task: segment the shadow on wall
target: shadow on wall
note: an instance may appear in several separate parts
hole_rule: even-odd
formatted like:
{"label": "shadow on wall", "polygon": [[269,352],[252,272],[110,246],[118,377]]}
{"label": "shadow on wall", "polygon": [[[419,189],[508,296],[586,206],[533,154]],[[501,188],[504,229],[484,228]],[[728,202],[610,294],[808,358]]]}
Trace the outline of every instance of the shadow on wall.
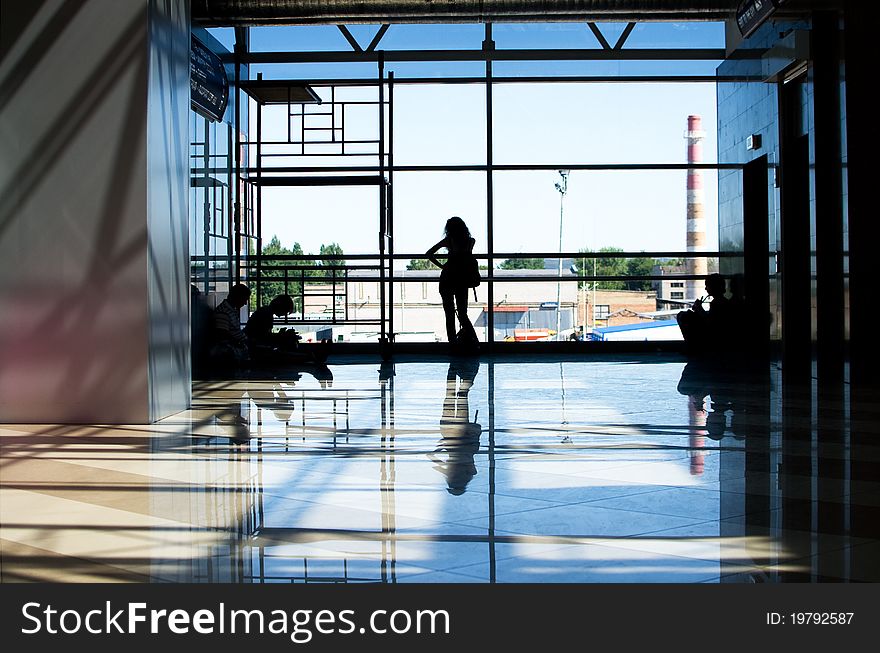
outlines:
{"label": "shadow on wall", "polygon": [[[163,372],[149,361],[148,339],[167,350],[167,337],[149,320],[182,325],[185,339],[187,300],[185,279],[178,297],[170,294],[161,269],[151,276],[148,244],[148,182],[145,143],[149,75],[148,18],[143,9],[121,3],[70,0],[61,4],[50,17],[45,2],[3,3],[3,58],[0,65],[0,125],[10,158],[0,176],[0,257],[5,283],[0,298],[6,308],[0,318],[0,421],[149,421],[149,378]],[[165,351],[170,365],[186,364],[184,351]],[[101,23],[105,41],[94,28]],[[162,268],[165,262],[156,258],[154,267]],[[14,29],[16,38],[5,38]]]}

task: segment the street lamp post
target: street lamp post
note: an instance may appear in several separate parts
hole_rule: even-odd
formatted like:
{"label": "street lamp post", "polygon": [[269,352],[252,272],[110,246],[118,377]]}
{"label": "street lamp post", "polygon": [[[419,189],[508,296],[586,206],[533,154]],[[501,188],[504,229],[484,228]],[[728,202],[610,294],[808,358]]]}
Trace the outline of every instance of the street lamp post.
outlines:
{"label": "street lamp post", "polygon": [[[581,330],[583,338],[586,339],[587,334],[588,322],[587,312],[589,295],[588,294],[588,282],[584,281],[579,282],[579,293],[583,294],[578,296],[583,298],[579,303],[583,306],[583,311],[581,323]],[[580,275],[583,276],[586,274],[586,261],[585,257],[582,257],[582,263],[580,269]]]}
{"label": "street lamp post", "polygon": [[559,182],[555,183],[555,188],[560,194],[559,244],[558,272],[557,287],[556,316],[556,341],[560,339],[561,290],[562,263],[563,229],[564,199],[567,192],[567,186],[568,176],[570,171],[566,169],[562,169],[557,171],[561,178]]}

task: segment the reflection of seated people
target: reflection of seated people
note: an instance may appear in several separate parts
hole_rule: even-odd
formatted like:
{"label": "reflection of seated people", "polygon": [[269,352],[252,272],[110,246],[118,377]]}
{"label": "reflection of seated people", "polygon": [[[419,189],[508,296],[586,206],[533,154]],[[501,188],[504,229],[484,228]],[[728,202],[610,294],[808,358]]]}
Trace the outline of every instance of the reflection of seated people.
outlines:
{"label": "reflection of seated people", "polygon": [[[720,440],[727,432],[739,439],[745,437],[750,416],[764,419],[766,411],[759,403],[769,390],[769,366],[763,362],[756,364],[746,358],[741,360],[725,359],[721,361],[709,359],[699,359],[688,362],[683,371],[677,388],[679,393],[688,396],[695,410],[703,413],[704,434],[715,440]],[[705,399],[709,396],[711,412],[704,411]],[[752,426],[757,426],[759,422],[754,422]]]}
{"label": "reflection of seated people", "polygon": [[[720,440],[723,436],[725,428],[725,417],[724,412],[720,405],[715,401],[719,380],[718,376],[723,370],[707,361],[690,361],[685,367],[677,387],[678,392],[688,397],[689,401],[689,415],[692,439],[698,438],[692,445],[699,441],[700,436],[707,436],[715,440]],[[707,396],[710,398],[712,411],[707,411],[705,405]]]}
{"label": "reflection of seated people", "polygon": [[236,366],[249,360],[249,355],[247,337],[241,328],[240,317],[240,309],[248,303],[251,291],[246,285],[238,284],[231,288],[227,297],[215,309],[213,315],[213,344],[211,348],[211,358],[216,364]]}
{"label": "reflection of seated people", "polygon": [[[265,410],[270,410],[278,421],[283,423],[287,426],[292,416],[295,406],[295,399],[287,395],[285,385],[280,383],[274,383],[271,388],[257,388],[249,389],[248,394],[258,408]],[[294,378],[286,382],[291,386],[293,381],[297,380],[301,377],[297,374]]]}
{"label": "reflection of seated people", "polygon": [[214,415],[215,423],[221,427],[222,436],[229,438],[233,444],[246,444],[251,439],[250,424],[250,399],[246,393],[242,393],[241,398],[231,403],[228,407],[218,411]]}
{"label": "reflection of seated people", "polygon": [[391,360],[383,360],[379,369],[379,383],[383,385],[388,383],[395,375],[395,363]]}
{"label": "reflection of seated people", "polygon": [[[678,312],[677,319],[682,335],[690,350],[696,353],[719,352],[730,345],[733,332],[733,324],[735,317],[733,304],[725,297],[726,285],[723,275],[713,274],[707,277],[705,286],[708,297],[696,299],[689,310]],[[706,310],[704,304],[711,298],[710,309]]]}
{"label": "reflection of seated people", "polygon": [[319,383],[322,388],[332,387],[333,383],[333,374],[327,365],[322,362],[317,362],[313,365],[311,365],[303,370],[307,373],[312,375]]}
{"label": "reflection of seated people", "polygon": [[446,476],[448,493],[458,496],[464,493],[468,484],[477,473],[474,457],[479,451],[481,428],[478,423],[469,421],[468,394],[479,368],[478,358],[460,359],[450,364],[447,375],[447,386],[440,426],[441,438],[434,452],[427,456],[436,463],[434,468]]}

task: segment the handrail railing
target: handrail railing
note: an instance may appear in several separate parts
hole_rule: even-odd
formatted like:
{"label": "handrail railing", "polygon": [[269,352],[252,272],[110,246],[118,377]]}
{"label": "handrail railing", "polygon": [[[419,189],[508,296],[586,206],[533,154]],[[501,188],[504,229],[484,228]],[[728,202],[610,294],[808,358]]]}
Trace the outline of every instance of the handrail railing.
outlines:
{"label": "handrail railing", "polygon": [[[310,254],[261,256],[262,280],[277,281],[277,275],[265,272],[301,272],[302,280],[311,283],[346,282],[351,280],[350,271],[364,272],[379,269],[379,254],[345,254],[342,263],[325,263],[326,257]],[[704,252],[668,251],[646,252],[566,252],[494,253],[493,260],[550,259],[568,259],[574,262],[612,259],[689,259],[704,258],[715,259],[744,257],[743,253],[715,251]],[[519,282],[544,282],[557,279],[568,282],[577,281],[630,281],[687,280],[703,279],[706,275],[693,275],[675,272],[659,275],[597,274],[577,274],[564,269],[561,277],[554,267],[540,270],[545,274],[527,274],[528,268],[516,269],[517,274],[506,274],[512,271],[496,267],[492,270],[482,269],[481,274],[484,281],[503,279],[505,284],[515,280]],[[394,277],[395,282],[407,283],[436,279],[439,270],[407,270],[397,270],[403,273]],[[229,259],[222,256],[192,256],[193,268],[200,268],[205,260],[225,262]],[[385,256],[395,261],[408,261],[424,258],[424,254],[397,254]],[[254,279],[257,267],[255,259],[250,259],[242,263],[249,272],[250,278]],[[358,282],[379,281],[380,276],[359,275],[355,277]],[[488,260],[488,254],[474,253],[478,260]],[[322,272],[329,272],[332,274],[317,274]]]}
{"label": "handrail railing", "polygon": [[[403,286],[420,283],[438,283],[440,269],[423,270],[395,269],[393,279],[381,274],[379,254],[341,254],[337,260],[316,254],[261,255],[259,269],[255,254],[242,261],[246,281],[254,288],[259,287],[261,296],[252,298],[255,305],[263,305],[279,294],[289,294],[294,300],[295,310],[290,316],[276,320],[277,325],[382,326],[382,317],[375,313],[378,303],[391,301],[385,309],[403,310],[408,304]],[[560,275],[557,263],[545,269],[481,269],[482,284],[503,284],[506,290],[517,284],[553,283],[578,284],[579,289],[614,284],[621,290],[653,292],[657,282],[681,282],[703,279],[705,275],[687,274],[685,262],[689,259],[730,259],[743,257],[742,252],[689,252],[685,251],[593,252],[501,252],[493,255],[493,261],[532,259],[568,259],[578,266],[575,270],[565,267]],[[653,265],[667,263],[677,268],[660,274],[642,265],[641,274],[603,273],[602,262],[633,260],[649,260]],[[224,274],[229,275],[228,258],[221,256],[193,256],[194,279],[204,277],[204,265],[219,264],[212,277],[213,283],[222,284]],[[384,284],[392,291],[396,284],[402,284],[399,293],[386,291],[384,301],[380,293],[367,290],[365,299],[363,284]],[[396,253],[385,258],[397,262],[425,259],[424,254]],[[681,300],[658,296],[658,301],[678,305]],[[484,253],[474,253],[477,259],[484,262],[489,256]],[[589,275],[595,259],[599,270]]]}

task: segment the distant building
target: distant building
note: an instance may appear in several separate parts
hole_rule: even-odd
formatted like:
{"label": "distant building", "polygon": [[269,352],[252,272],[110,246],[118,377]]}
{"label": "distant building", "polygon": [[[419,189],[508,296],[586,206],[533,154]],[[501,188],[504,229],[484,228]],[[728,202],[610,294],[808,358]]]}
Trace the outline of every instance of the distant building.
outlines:
{"label": "distant building", "polygon": [[[696,299],[687,297],[687,283],[681,279],[670,278],[652,282],[657,294],[657,310],[664,310],[687,307]],[[656,265],[651,272],[655,276],[667,276],[671,277],[688,274],[685,265]]]}
{"label": "distant building", "polygon": [[[556,328],[557,269],[533,269],[497,270],[493,271],[495,280],[494,313],[494,337],[496,341],[546,339],[553,336]],[[395,279],[401,279],[393,285],[394,330],[399,340],[446,341],[445,316],[439,291],[439,270],[394,270]],[[376,273],[355,270],[348,278],[346,288],[347,314],[350,319],[378,323],[380,312],[379,282],[368,280]],[[569,281],[560,285],[560,335],[566,338],[574,331],[577,322],[578,296],[577,282]],[[480,338],[485,339],[489,323],[487,285],[482,283],[476,290],[476,300],[470,290],[468,314]],[[372,339],[378,327],[350,325],[336,329],[345,339]],[[547,277],[546,281],[519,282],[524,277]],[[563,277],[574,275],[569,268],[563,268]]]}
{"label": "distant building", "polygon": [[591,328],[603,327],[644,322],[652,319],[648,314],[657,310],[657,299],[655,291],[607,290],[600,290],[582,289],[578,313],[580,326],[585,326],[588,333]]}

